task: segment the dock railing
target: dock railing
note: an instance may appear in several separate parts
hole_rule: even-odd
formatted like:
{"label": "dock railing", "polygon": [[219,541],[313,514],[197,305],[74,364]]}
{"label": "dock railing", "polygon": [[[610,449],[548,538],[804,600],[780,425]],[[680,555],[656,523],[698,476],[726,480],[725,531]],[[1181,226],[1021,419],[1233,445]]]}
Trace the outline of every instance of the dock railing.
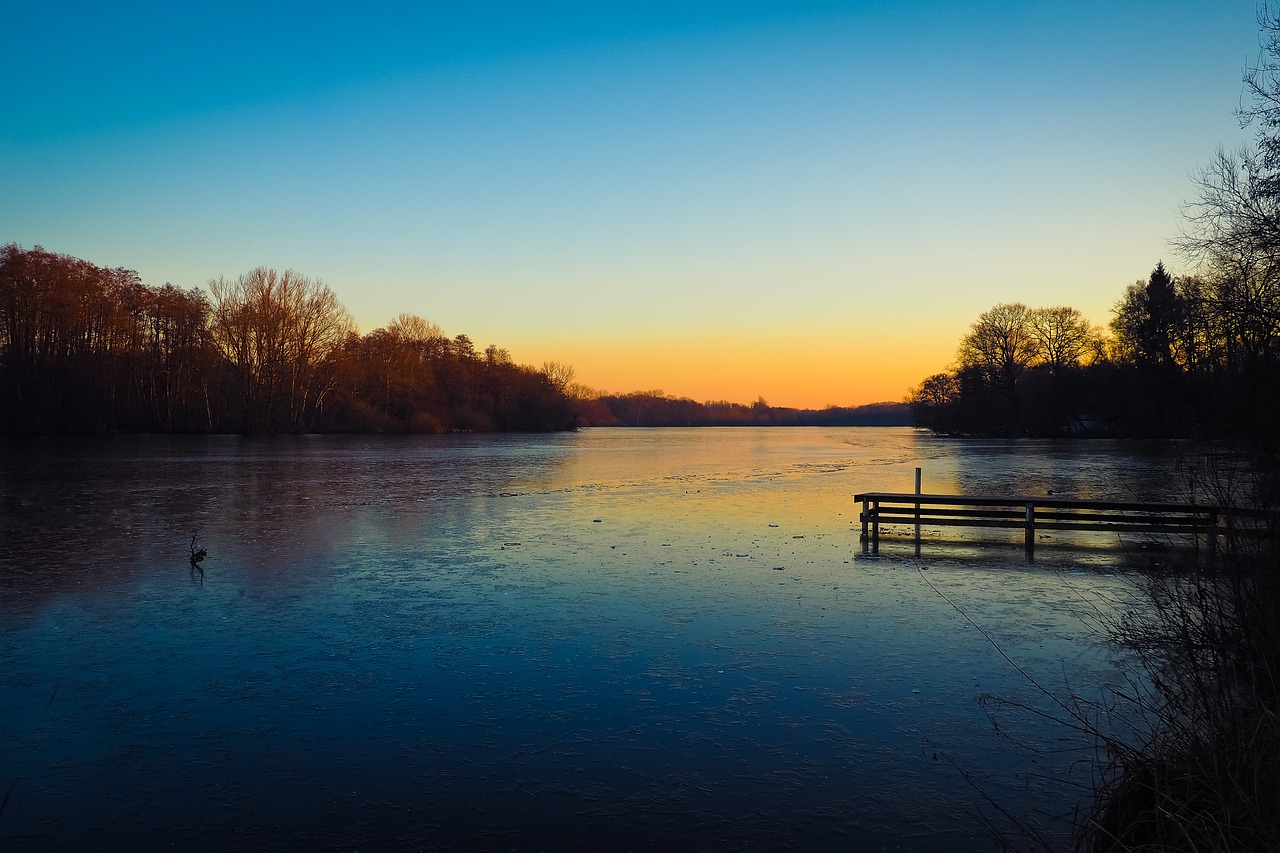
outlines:
{"label": "dock railing", "polygon": [[915,525],[915,541],[919,547],[921,525],[1023,529],[1027,558],[1033,558],[1037,531],[1144,532],[1214,537],[1242,529],[1262,528],[1260,522],[1273,519],[1274,514],[1267,511],[1160,502],[1092,500],[1041,496],[983,496],[871,492],[854,495],[854,500],[863,504],[860,516],[864,549],[878,554],[880,527],[885,524]]}

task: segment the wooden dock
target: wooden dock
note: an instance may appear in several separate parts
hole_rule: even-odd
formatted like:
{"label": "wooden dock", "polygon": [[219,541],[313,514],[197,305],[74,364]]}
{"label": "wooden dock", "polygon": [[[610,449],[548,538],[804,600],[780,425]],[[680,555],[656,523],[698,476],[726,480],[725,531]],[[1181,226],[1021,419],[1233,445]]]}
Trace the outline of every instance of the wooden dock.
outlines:
{"label": "wooden dock", "polygon": [[878,553],[881,524],[915,525],[915,543],[919,549],[921,525],[1023,529],[1027,557],[1033,560],[1036,532],[1044,530],[1103,532],[1142,532],[1214,537],[1236,529],[1241,521],[1254,528],[1273,515],[1260,510],[1226,509],[1204,505],[1127,501],[1090,500],[1041,496],[983,496],[870,492],[855,495],[854,500],[862,504],[861,516],[863,549]]}

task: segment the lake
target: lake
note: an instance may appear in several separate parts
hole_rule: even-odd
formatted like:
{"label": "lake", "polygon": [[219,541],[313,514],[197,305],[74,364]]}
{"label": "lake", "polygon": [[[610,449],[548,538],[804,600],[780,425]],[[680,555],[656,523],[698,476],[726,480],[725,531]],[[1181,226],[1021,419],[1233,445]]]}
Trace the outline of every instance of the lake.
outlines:
{"label": "lake", "polygon": [[[1061,843],[1083,794],[1062,782],[1088,778],[1088,746],[1067,727],[1016,709],[1049,702],[1010,662],[1052,690],[1093,696],[1123,676],[1096,620],[1132,599],[1131,562],[1149,557],[1141,542],[1099,536],[1047,539],[1026,566],[1019,534],[927,531],[920,559],[907,538],[883,540],[878,558],[861,554],[855,491],[911,491],[920,465],[926,492],[1047,493],[1087,498],[1177,498],[1176,444],[947,440],[905,428],[600,429],[556,435],[188,437],[7,440],[0,447],[0,845],[6,849],[660,850],[995,850],[994,830],[1023,845],[1019,827]],[[210,555],[195,573],[188,561],[193,534]]]}

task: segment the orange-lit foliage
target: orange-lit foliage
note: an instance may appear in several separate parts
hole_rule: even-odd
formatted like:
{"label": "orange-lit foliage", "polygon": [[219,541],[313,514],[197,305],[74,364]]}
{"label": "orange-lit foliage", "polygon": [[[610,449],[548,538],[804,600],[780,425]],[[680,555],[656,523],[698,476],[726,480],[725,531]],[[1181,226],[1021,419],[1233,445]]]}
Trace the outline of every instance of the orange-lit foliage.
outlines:
{"label": "orange-lit foliage", "polygon": [[201,291],[143,285],[132,270],[102,268],[71,256],[9,245],[0,250],[0,430],[7,432],[217,431],[355,431],[438,432],[452,430],[549,430],[573,427],[576,413],[570,399],[541,371],[514,364],[506,351],[491,345],[480,355],[465,334],[447,340],[435,325],[405,314],[386,327],[362,336],[355,334],[346,311],[326,286],[292,272],[257,269],[234,280],[212,282],[213,303]]}
{"label": "orange-lit foliage", "polygon": [[169,285],[157,289],[143,286],[131,270],[102,268],[82,260],[36,248],[28,251],[9,244],[0,251],[0,395],[4,407],[0,422],[7,430],[36,431],[176,430],[209,428],[210,422],[199,403],[203,396],[200,381],[206,362],[205,332],[208,304],[198,291],[185,292]]}

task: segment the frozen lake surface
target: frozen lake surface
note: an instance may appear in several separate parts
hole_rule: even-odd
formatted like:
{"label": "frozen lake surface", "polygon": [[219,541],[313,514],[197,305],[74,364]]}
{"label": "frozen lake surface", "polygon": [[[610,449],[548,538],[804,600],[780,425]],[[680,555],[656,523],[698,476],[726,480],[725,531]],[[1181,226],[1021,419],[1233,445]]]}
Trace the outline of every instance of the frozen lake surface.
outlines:
{"label": "frozen lake surface", "polygon": [[[1069,729],[1000,709],[1016,742],[998,732],[979,701],[986,694],[1039,707],[1046,701],[991,643],[1045,684],[1089,694],[1120,676],[1091,617],[1129,598],[1132,544],[1103,537],[1050,540],[1026,567],[1017,532],[980,543],[929,530],[920,560],[907,539],[883,541],[878,559],[860,555],[855,491],[911,491],[915,466],[923,466],[926,492],[1047,493],[1100,498],[1173,498],[1176,449],[1165,444],[948,441],[905,429],[603,430],[539,436],[367,437],[137,437],[9,442],[0,445],[0,841],[5,850],[239,849],[428,850],[842,850],[981,851],[997,847],[984,818],[1018,842],[1017,828],[988,802],[1054,841],[1065,839],[1077,795],[1059,780],[1088,773]],[[187,563],[192,532],[209,551],[203,579]]]}

